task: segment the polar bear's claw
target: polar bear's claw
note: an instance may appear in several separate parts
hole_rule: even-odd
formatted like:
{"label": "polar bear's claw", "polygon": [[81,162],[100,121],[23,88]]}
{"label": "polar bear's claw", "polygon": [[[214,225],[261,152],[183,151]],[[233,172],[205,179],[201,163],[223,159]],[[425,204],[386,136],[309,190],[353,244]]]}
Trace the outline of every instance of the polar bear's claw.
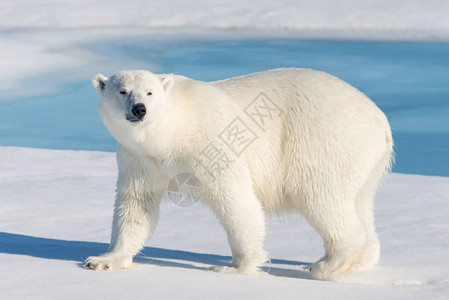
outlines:
{"label": "polar bear's claw", "polygon": [[103,270],[107,271],[126,268],[130,266],[132,262],[132,259],[128,259],[124,257],[117,257],[110,255],[104,255],[96,257],[91,257],[87,258],[84,264],[85,269],[96,270]]}
{"label": "polar bear's claw", "polygon": [[102,269],[107,270],[110,268],[108,264],[102,263],[99,257],[90,257],[85,261],[84,266],[86,269],[95,270],[100,270]]}

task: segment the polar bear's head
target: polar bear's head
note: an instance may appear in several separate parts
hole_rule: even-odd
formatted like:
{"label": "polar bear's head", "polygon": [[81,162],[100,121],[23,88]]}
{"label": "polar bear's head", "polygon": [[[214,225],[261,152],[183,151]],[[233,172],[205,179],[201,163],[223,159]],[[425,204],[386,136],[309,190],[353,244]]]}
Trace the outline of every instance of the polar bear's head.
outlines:
{"label": "polar bear's head", "polygon": [[109,77],[99,74],[94,77],[92,81],[100,96],[99,111],[101,118],[112,134],[118,139],[118,135],[126,133],[130,129],[135,130],[136,127],[143,126],[147,127],[155,123],[163,110],[174,81],[173,75],[156,75],[147,71],[122,71]]}

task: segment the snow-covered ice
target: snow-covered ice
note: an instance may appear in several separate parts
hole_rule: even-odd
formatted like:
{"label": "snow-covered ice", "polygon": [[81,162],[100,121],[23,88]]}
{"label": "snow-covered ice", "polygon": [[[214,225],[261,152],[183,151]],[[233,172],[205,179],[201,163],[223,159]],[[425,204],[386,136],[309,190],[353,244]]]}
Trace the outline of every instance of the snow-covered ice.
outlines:
{"label": "snow-covered ice", "polygon": [[366,0],[362,1],[346,0],[280,0],[276,1],[266,0],[253,1],[221,0],[216,1],[198,0],[188,1],[176,0],[168,2],[141,0],[118,1],[110,0],[98,0],[94,2],[86,0],[66,0],[62,2],[51,0],[18,0],[2,3],[0,27],[9,29],[48,28],[103,28],[107,27],[172,28],[178,29],[187,28],[220,29],[248,29],[293,30],[307,36],[320,36],[329,38],[354,36],[368,38],[375,36],[383,36],[387,38],[405,38],[410,37],[423,39],[448,38],[449,22],[447,18],[448,2],[443,0]]}
{"label": "snow-covered ice", "polygon": [[47,150],[11,147],[0,147],[0,221],[0,287],[3,299],[47,298],[81,299],[142,298],[225,299],[273,298],[282,299],[327,299],[331,298],[358,299],[447,299],[449,292],[449,258],[446,254],[449,247],[449,178],[412,175],[390,174],[376,196],[376,217],[382,252],[380,265],[372,270],[355,272],[344,277],[346,284],[311,280],[308,265],[319,259],[324,252],[320,237],[299,215],[269,218],[268,234],[265,246],[271,257],[271,264],[265,264],[263,273],[259,276],[246,276],[214,273],[204,270],[209,266],[227,264],[232,260],[224,232],[213,214],[200,204],[185,208],[168,205],[163,206],[158,227],[137,259],[133,269],[108,272],[94,272],[82,268],[82,262],[87,256],[99,254],[107,250],[109,240],[116,175],[115,154],[103,152]]}

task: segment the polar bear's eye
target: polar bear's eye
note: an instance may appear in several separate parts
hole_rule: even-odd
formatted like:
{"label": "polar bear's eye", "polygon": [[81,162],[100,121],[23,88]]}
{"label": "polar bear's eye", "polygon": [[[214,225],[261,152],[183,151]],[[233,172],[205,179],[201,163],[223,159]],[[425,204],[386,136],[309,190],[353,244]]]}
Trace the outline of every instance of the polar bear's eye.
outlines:
{"label": "polar bear's eye", "polygon": [[152,94],[152,92],[148,92],[147,95],[147,96],[151,96]]}
{"label": "polar bear's eye", "polygon": [[125,95],[126,94],[128,93],[124,90],[121,90],[120,93],[121,94]]}

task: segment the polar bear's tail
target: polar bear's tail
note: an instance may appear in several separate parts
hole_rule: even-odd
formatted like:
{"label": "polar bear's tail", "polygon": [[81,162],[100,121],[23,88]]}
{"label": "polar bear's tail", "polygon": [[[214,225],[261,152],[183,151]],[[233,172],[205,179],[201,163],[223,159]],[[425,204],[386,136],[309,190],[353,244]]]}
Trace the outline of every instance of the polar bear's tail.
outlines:
{"label": "polar bear's tail", "polygon": [[390,126],[388,125],[387,125],[385,133],[387,150],[385,160],[386,160],[385,167],[385,172],[390,172],[392,169],[395,160],[394,143]]}

